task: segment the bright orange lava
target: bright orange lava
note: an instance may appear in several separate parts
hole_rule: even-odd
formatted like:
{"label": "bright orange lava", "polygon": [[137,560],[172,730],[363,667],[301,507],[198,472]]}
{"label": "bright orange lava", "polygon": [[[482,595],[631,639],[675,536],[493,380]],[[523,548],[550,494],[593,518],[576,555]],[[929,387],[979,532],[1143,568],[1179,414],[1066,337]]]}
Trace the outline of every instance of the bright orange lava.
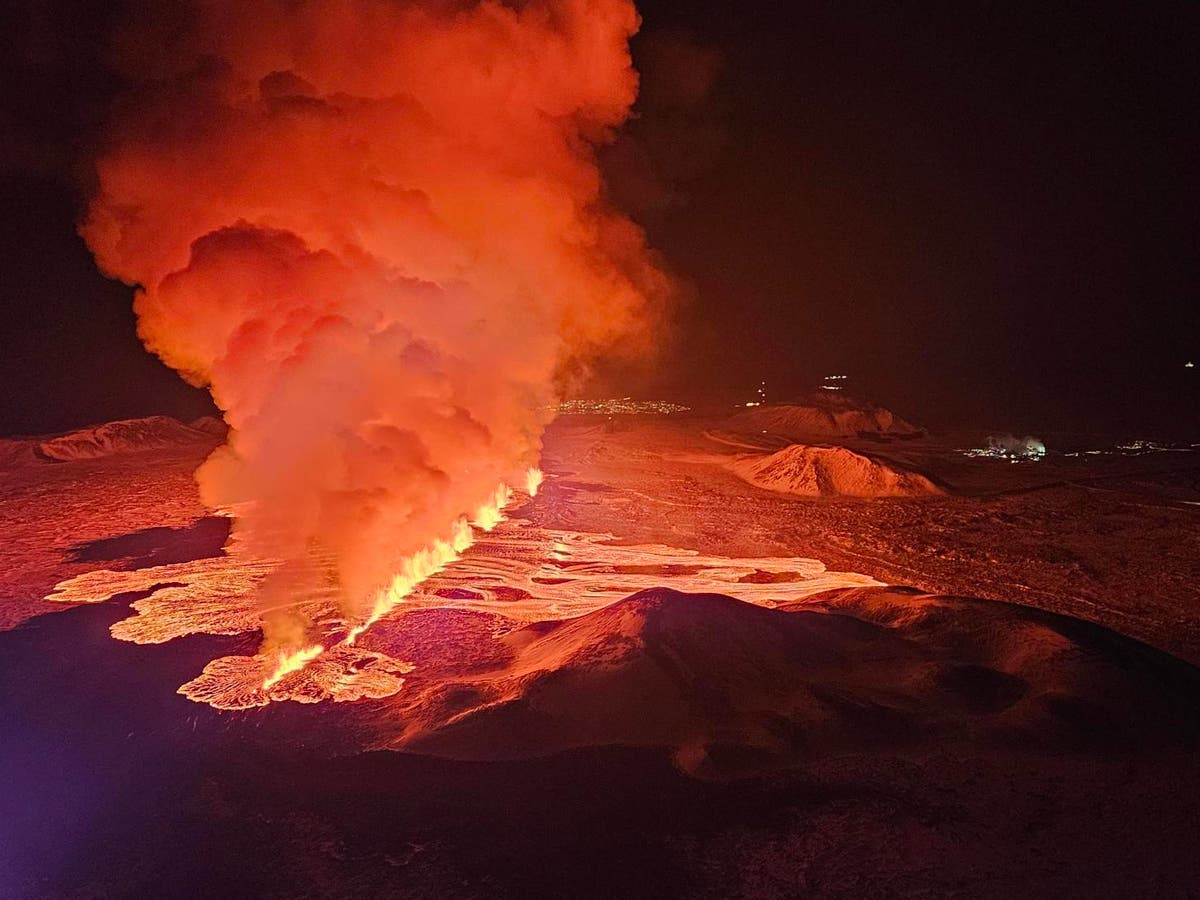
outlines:
{"label": "bright orange lava", "polygon": [[[340,643],[350,647],[366,631],[405,599],[424,581],[443,570],[448,564],[460,558],[462,553],[476,542],[471,526],[487,533],[505,519],[504,508],[512,502],[514,493],[506,484],[501,484],[487,501],[479,507],[472,523],[463,518],[454,521],[450,540],[439,539],[404,560],[389,586],[377,594],[370,615],[362,622],[351,627]],[[325,651],[325,645],[316,644],[294,651],[280,653],[277,666],[263,682],[263,690],[268,691],[285,677],[302,670]],[[544,476],[538,468],[532,466],[525,475],[530,497],[534,496]]]}
{"label": "bright orange lava", "polygon": [[[766,607],[798,600],[831,588],[877,584],[869,576],[829,571],[817,560],[801,558],[729,558],[665,545],[624,543],[614,534],[549,529],[521,519],[508,522],[500,502],[512,502],[514,492],[502,487],[493,492],[473,525],[461,516],[442,537],[405,560],[390,583],[376,595],[357,620],[345,616],[330,560],[315,561],[329,575],[316,591],[291,598],[291,606],[307,624],[308,640],[264,646],[258,654],[215,659],[178,691],[189,699],[223,709],[248,709],[283,700],[305,703],[389,698],[401,690],[413,665],[387,654],[388,638],[371,643],[357,639],[392,612],[458,608],[516,624],[580,617],[649,587],[664,586],[691,593],[722,593]],[[97,570],[63,581],[47,600],[98,603],[120,593],[143,591],[149,595],[132,604],[135,614],[112,625],[113,637],[138,643],[158,643],[189,634],[248,634],[261,626],[260,584],[280,562],[256,558],[236,537],[228,543],[223,556],[133,570]],[[530,471],[520,480],[528,487],[539,479]],[[493,533],[481,526],[499,524]]]}
{"label": "bright orange lava", "polygon": [[526,490],[531,498],[536,497],[539,489],[545,478],[544,473],[538,467],[531,467],[528,471],[526,477]]}
{"label": "bright orange lava", "polygon": [[317,644],[292,653],[281,653],[277,668],[263,682],[263,689],[268,690],[287,675],[300,670],[315,658],[323,653],[325,648],[321,645]]}

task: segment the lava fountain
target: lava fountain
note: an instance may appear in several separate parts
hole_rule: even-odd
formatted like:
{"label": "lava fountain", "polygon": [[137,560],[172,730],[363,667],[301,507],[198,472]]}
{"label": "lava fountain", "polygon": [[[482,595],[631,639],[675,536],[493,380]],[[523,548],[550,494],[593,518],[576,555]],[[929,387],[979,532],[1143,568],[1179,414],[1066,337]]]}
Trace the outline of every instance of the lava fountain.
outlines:
{"label": "lava fountain", "polygon": [[[116,36],[113,59],[128,88],[111,119],[82,233],[104,273],[136,286],[135,305],[142,342],[190,383],[208,388],[230,428],[228,439],[196,472],[203,500],[213,508],[237,508],[233,537],[253,556],[279,562],[258,588],[264,638],[254,679],[237,669],[253,690],[269,690],[303,668],[325,666],[414,588],[469,546],[474,532],[499,523],[513,483],[535,494],[542,475],[535,468],[548,411],[603,352],[644,352],[671,290],[637,226],[607,203],[594,151],[627,119],[638,88],[627,45],[639,22],[631,0],[534,0],[524,3],[371,0],[145,5]],[[298,601],[322,591],[335,593],[346,636],[334,646],[314,632]]]}
{"label": "lava fountain", "polygon": [[[505,519],[504,509],[513,499],[512,490],[502,483],[490,499],[479,508],[472,523],[461,517],[455,524],[451,541],[436,540],[404,560],[399,571],[388,586],[377,593],[369,614],[365,620],[352,626],[339,643],[346,648],[353,646],[358,637],[400,604],[423,582],[442,571],[448,564],[457,560],[475,541],[472,528],[487,532]],[[303,670],[307,665],[325,652],[325,644],[315,644],[293,651],[285,649],[278,652],[273,668],[263,681],[262,688],[265,697],[285,677]],[[526,476],[527,484],[531,485],[530,497],[534,496],[542,476],[539,469],[531,467]],[[189,694],[185,685],[181,692]]]}

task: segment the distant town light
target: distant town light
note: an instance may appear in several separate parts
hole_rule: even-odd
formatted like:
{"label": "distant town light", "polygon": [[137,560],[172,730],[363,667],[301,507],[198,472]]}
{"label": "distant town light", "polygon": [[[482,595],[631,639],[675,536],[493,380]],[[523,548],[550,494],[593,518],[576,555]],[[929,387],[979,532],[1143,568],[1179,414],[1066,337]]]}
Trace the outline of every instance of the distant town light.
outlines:
{"label": "distant town light", "polygon": [[985,447],[962,450],[963,455],[971,457],[986,457],[1009,460],[1015,462],[1022,460],[1039,460],[1046,456],[1046,447],[1040,439],[1030,436],[1022,438],[1007,434],[989,436]]}
{"label": "distant town light", "polygon": [[640,401],[626,398],[599,400],[570,400],[561,402],[556,409],[560,415],[604,415],[625,414],[629,415],[650,414],[668,414],[687,411],[690,407],[659,400]]}

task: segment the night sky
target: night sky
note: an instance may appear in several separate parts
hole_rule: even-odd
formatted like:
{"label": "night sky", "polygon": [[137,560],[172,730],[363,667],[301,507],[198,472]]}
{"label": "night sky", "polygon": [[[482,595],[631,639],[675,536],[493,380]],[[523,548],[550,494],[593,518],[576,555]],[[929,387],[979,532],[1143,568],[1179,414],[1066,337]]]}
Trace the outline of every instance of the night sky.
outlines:
{"label": "night sky", "polygon": [[[679,3],[646,0],[634,54],[644,79],[638,119],[604,156],[614,198],[635,214],[673,269],[691,286],[672,339],[652,372],[609,374],[604,389],[694,399],[750,391],[766,378],[773,400],[801,392],[826,373],[849,373],[859,390],[919,421],[1028,431],[1077,429],[1181,435],[1198,428],[1200,369],[1184,369],[1189,358],[1200,364],[1199,174],[1200,5],[916,4],[884,10],[873,4]],[[111,12],[94,3],[51,1],[9,4],[0,16],[9,51],[1,61],[0,264],[3,317],[0,332],[0,434],[47,432],[123,416],[169,413],[186,419],[210,411],[209,401],[143,351],[135,336],[129,288],[102,279],[73,228],[86,194],[89,147],[120,82],[102,63]]]}

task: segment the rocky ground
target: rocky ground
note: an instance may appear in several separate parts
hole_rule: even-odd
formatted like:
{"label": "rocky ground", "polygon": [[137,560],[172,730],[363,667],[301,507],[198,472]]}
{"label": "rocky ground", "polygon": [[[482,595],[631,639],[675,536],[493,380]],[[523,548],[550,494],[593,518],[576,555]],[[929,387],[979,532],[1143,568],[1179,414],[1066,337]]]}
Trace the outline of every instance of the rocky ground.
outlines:
{"label": "rocky ground", "polygon": [[[70,459],[13,447],[1,478],[0,657],[0,761],[15,777],[0,801],[0,896],[220,896],[483,897],[582,896],[795,897],[945,896],[1188,896],[1200,879],[1200,776],[1195,765],[1200,697],[1200,453],[1132,448],[1096,436],[1046,436],[1047,457],[1022,463],[962,455],[987,435],[926,435],[875,410],[866,434],[815,434],[820,416],[772,413],[786,434],[722,417],[562,417],[546,435],[544,491],[371,634],[366,649],[414,667],[395,694],[352,702],[288,703],[286,690],[260,707],[227,713],[175,693],[216,657],[254,653],[258,638],[243,598],[257,574],[224,551],[229,521],[200,507],[189,474],[217,437],[143,425],[60,442]],[[730,461],[833,442],[889,470],[925,475],[940,493],[881,499],[797,496],[748,484]],[[125,437],[162,432],[171,439],[127,447]],[[43,600],[63,581],[76,604]]]}

